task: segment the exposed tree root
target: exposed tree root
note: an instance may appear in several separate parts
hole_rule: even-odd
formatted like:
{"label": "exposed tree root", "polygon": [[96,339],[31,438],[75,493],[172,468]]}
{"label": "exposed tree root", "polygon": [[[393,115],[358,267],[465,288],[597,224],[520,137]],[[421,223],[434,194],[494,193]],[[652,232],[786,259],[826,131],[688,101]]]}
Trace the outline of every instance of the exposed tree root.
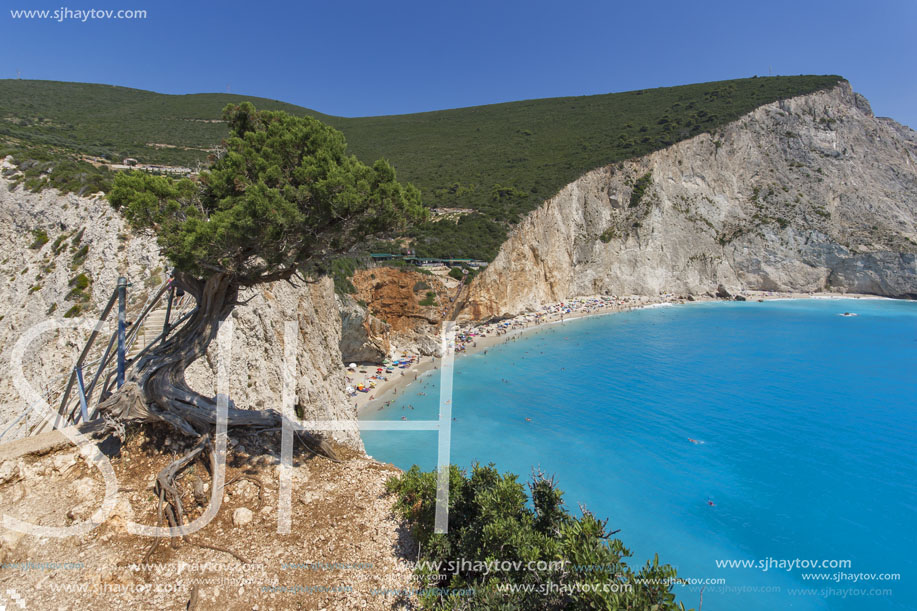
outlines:
{"label": "exposed tree root", "polygon": [[237,559],[240,563],[247,564],[251,564],[246,558],[227,548],[207,543],[192,540],[191,543],[198,547],[209,549],[225,553],[230,555]]}
{"label": "exposed tree root", "polygon": [[[202,281],[181,273],[175,273],[176,287],[189,293],[196,299],[197,308],[184,324],[159,345],[140,355],[128,368],[124,383],[117,392],[100,403],[98,410],[108,430],[122,429],[126,423],[163,422],[196,442],[191,450],[162,469],[157,475],[155,490],[159,499],[157,511],[158,527],[166,523],[178,530],[188,521],[178,481],[184,469],[207,451],[210,456],[207,466],[212,480],[218,466],[212,435],[217,423],[217,399],[195,392],[185,381],[185,369],[206,354],[209,345],[216,336],[220,322],[227,317],[237,302],[239,286],[231,275],[217,273]],[[295,437],[312,454],[339,462],[335,452],[325,441],[297,428],[293,422],[285,422],[285,416],[274,410],[240,410],[230,401],[227,410],[227,427],[244,427],[255,432],[283,429],[285,424],[293,428]],[[245,479],[259,486],[258,507],[263,505],[264,485],[258,478],[241,474],[224,485]],[[227,553],[245,563],[243,557],[228,549],[192,540],[193,545]],[[144,555],[143,564],[147,563],[158,548],[160,539],[156,537]],[[172,548],[177,548],[182,537],[172,537]],[[195,500],[199,502],[204,498],[198,489]],[[188,608],[197,604],[194,594]]]}
{"label": "exposed tree root", "polygon": [[192,449],[182,457],[174,461],[161,470],[157,477],[157,487],[160,493],[160,522],[161,516],[162,502],[164,498],[170,505],[166,507],[167,513],[171,513],[170,522],[174,521],[173,526],[181,526],[184,522],[185,511],[181,499],[181,493],[176,484],[176,479],[180,471],[194,460],[206,449],[210,447],[210,434],[204,434]]}

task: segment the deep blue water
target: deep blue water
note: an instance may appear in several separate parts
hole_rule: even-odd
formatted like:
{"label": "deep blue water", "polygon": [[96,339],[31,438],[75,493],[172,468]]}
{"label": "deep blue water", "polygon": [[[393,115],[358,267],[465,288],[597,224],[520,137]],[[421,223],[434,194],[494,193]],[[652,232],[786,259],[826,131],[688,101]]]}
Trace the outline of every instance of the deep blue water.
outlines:
{"label": "deep blue water", "polygon": [[[631,565],[638,566],[657,552],[685,578],[726,578],[726,585],[706,585],[702,609],[917,609],[917,316],[917,302],[852,299],[693,304],[636,311],[557,324],[476,355],[457,357],[454,376],[452,462],[464,466],[480,460],[527,477],[535,467],[556,475],[568,506],[577,513],[581,502],[608,522],[634,554]],[[362,433],[368,454],[406,469],[416,462],[425,469],[435,469],[436,432],[366,432]],[[439,372],[434,370],[406,390],[389,409],[366,416],[381,420],[437,418]],[[804,569],[716,568],[717,559],[849,560],[848,568]],[[802,574],[809,573],[900,573],[899,581],[805,581]],[[685,606],[697,608],[700,586],[675,587]],[[837,315],[845,311],[857,312],[856,318]]]}

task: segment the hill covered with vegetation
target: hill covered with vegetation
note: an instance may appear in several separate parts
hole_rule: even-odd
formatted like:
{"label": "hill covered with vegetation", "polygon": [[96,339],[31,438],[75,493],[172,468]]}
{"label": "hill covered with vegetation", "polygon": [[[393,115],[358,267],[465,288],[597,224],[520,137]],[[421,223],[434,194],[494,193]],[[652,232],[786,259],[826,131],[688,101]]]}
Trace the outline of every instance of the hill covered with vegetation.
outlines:
{"label": "hill covered with vegetation", "polygon": [[751,78],[601,95],[533,100],[404,115],[358,118],[336,117],[278,101],[231,94],[166,95],[115,86],[41,81],[0,80],[0,156],[11,154],[23,172],[17,176],[27,188],[38,189],[49,184],[66,191],[106,190],[111,178],[106,168],[83,161],[85,155],[117,162],[129,156],[143,163],[202,168],[228,132],[220,117],[225,104],[248,101],[260,108],[312,115],[344,132],[351,152],[365,162],[384,156],[395,166],[399,179],[419,186],[426,206],[472,210],[411,229],[418,254],[492,259],[512,224],[565,185],[591,169],[658,150],[703,132],[710,132],[761,105],[832,87],[842,78],[836,75]]}

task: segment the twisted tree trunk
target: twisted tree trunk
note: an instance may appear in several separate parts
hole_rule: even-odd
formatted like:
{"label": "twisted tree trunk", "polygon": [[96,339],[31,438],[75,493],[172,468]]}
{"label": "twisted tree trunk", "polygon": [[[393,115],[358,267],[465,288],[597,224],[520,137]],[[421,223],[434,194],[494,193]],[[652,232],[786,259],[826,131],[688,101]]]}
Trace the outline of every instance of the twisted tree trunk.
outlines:
{"label": "twisted tree trunk", "polygon": [[[185,379],[185,370],[197,359],[205,355],[210,344],[217,334],[220,322],[228,316],[237,302],[239,285],[230,274],[215,274],[203,281],[176,272],[175,281],[177,287],[191,294],[197,302],[197,307],[188,321],[172,336],[130,364],[124,384],[117,392],[99,405],[99,411],[106,419],[121,422],[165,422],[186,435],[196,438],[197,442],[192,450],[168,465],[158,473],[156,488],[159,498],[160,526],[163,514],[174,528],[185,522],[185,514],[177,481],[178,474],[206,450],[211,454],[211,463],[215,463],[210,431],[216,425],[217,413],[216,398],[202,395],[190,388]],[[282,427],[284,416],[276,410],[239,410],[230,401],[226,426],[271,429]],[[294,434],[312,453],[336,460],[335,451],[323,441],[294,428]],[[147,552],[148,557],[156,548],[158,538]],[[168,502],[165,513],[162,502]]]}
{"label": "twisted tree trunk", "polygon": [[[185,370],[196,360],[205,355],[210,344],[217,334],[220,322],[228,316],[237,302],[239,285],[231,275],[223,273],[213,275],[202,281],[176,271],[175,282],[177,288],[184,290],[195,298],[198,306],[190,318],[176,333],[131,364],[126,372],[125,383],[118,391],[99,406],[99,412],[118,421],[139,422],[166,422],[188,436],[199,437],[209,432],[216,423],[216,398],[204,396],[192,389],[185,380]],[[276,410],[249,410],[236,408],[231,401],[228,412],[228,427],[276,428],[282,425],[283,416]],[[324,442],[304,432],[298,432],[299,437],[312,452],[335,459],[334,451]]]}

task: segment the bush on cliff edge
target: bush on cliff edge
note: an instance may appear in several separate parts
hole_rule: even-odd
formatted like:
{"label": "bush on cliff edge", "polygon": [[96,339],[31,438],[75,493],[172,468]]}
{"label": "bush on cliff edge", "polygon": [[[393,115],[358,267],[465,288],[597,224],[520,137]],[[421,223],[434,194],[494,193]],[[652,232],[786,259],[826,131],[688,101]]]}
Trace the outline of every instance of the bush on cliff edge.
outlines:
{"label": "bush on cliff edge", "polygon": [[420,600],[426,609],[685,609],[676,601],[670,587],[677,581],[675,568],[658,562],[658,556],[636,573],[623,559],[631,555],[619,539],[612,539],[605,522],[584,509],[578,519],[567,511],[553,480],[534,473],[527,492],[514,473],[500,474],[492,464],[487,466],[473,465],[470,475],[455,466],[450,467],[448,534],[435,534],[436,471],[422,472],[416,465],[409,471],[388,481],[387,489],[397,495],[396,510],[409,523],[420,550],[415,574],[420,582]]}

